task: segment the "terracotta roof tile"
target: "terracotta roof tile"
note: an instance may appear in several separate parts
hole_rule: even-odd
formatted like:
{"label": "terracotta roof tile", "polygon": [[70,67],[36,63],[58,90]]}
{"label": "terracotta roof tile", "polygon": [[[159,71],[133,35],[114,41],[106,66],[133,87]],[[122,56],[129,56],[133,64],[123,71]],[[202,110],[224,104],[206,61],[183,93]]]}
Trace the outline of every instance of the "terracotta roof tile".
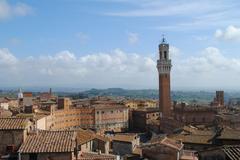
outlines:
{"label": "terracotta roof tile", "polygon": [[84,152],[77,158],[80,160],[116,160],[116,156],[108,154],[101,154],[90,152]]}
{"label": "terracotta roof tile", "polygon": [[95,135],[94,133],[88,130],[85,130],[81,129],[77,131],[77,140],[79,145],[80,143],[80,145],[85,143],[94,139]]}
{"label": "terracotta roof tile", "polygon": [[240,145],[230,146],[226,146],[228,145],[224,146],[223,146],[222,150],[223,150],[226,155],[227,155],[229,159],[234,160],[239,160],[240,158]]}
{"label": "terracotta roof tile", "polygon": [[78,144],[83,144],[94,139],[98,139],[105,142],[109,141],[109,140],[108,138],[94,133],[93,131],[80,129],[81,130],[77,130],[77,134]]}
{"label": "terracotta roof tile", "polygon": [[0,118],[0,130],[21,130],[26,128],[28,124],[28,120],[24,118]]}
{"label": "terracotta roof tile", "polygon": [[203,144],[211,144],[211,142],[209,140],[213,137],[210,135],[183,135],[179,134],[177,135],[173,135],[169,136],[170,138],[181,141],[184,143],[188,143]]}
{"label": "terracotta roof tile", "polygon": [[220,136],[216,138],[219,139],[230,139],[239,140],[240,138],[240,130],[236,130],[232,129],[224,128],[223,131],[222,131]]}
{"label": "terracotta roof tile", "polygon": [[177,150],[181,150],[182,149],[184,145],[181,143],[180,143],[176,140],[175,140],[165,137],[161,142],[161,144],[163,144],[172,148],[176,149]]}
{"label": "terracotta roof tile", "polygon": [[119,141],[132,143],[133,140],[137,138],[137,134],[116,134],[112,136],[109,136],[109,139],[113,141]]}
{"label": "terracotta roof tile", "polygon": [[75,133],[77,132],[71,131],[38,131],[37,133],[31,134],[27,137],[26,141],[22,144],[19,150],[19,152],[24,153],[42,153],[61,152],[73,152],[74,150],[76,134]]}

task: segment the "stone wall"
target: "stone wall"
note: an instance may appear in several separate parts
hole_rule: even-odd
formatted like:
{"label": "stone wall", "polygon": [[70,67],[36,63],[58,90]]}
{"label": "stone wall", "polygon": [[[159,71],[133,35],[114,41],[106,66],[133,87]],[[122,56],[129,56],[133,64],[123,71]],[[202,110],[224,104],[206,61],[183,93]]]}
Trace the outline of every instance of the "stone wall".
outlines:
{"label": "stone wall", "polygon": [[24,141],[24,135],[26,131],[22,130],[8,130],[4,131],[0,131],[0,154],[5,154],[6,152],[6,147],[9,145],[15,145],[16,147],[16,149],[18,149],[23,141]]}
{"label": "stone wall", "polygon": [[123,142],[113,141],[112,144],[112,149],[114,154],[119,155],[131,154],[132,152],[132,145],[131,143]]}
{"label": "stone wall", "polygon": [[101,153],[109,154],[109,142],[105,142],[98,139],[94,139],[93,142],[93,151],[101,151]]}
{"label": "stone wall", "polygon": [[147,148],[144,148],[142,151],[143,157],[153,160],[177,160],[178,154],[176,150],[172,149],[171,148],[166,146],[161,145],[159,146],[155,146]]}
{"label": "stone wall", "polygon": [[33,155],[35,154],[30,155],[32,154],[21,154],[21,160],[31,160],[32,157],[32,159],[34,158],[31,156],[36,156],[36,160],[72,160],[73,154],[74,153],[39,153],[37,154]]}

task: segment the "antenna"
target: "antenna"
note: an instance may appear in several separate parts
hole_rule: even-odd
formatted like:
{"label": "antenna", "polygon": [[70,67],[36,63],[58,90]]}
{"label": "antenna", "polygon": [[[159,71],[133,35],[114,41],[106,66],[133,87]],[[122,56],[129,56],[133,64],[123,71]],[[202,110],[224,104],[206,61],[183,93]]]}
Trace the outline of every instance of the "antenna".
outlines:
{"label": "antenna", "polygon": [[162,33],[162,43],[165,43],[166,42],[165,37],[164,33],[163,35]]}

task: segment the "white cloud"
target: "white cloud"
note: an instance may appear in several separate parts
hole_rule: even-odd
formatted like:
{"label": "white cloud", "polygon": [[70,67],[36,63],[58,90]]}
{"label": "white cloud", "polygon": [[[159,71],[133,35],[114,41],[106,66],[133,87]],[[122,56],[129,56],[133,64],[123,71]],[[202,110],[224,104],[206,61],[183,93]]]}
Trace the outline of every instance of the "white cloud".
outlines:
{"label": "white cloud", "polygon": [[173,74],[176,76],[173,76],[175,82],[173,82],[175,86],[186,87],[191,88],[191,87],[200,89],[202,88],[206,89],[210,88],[219,89],[219,88],[224,89],[234,89],[240,86],[238,82],[240,79],[240,58],[228,58],[222,54],[218,48],[212,47],[205,48],[201,53],[190,57],[185,57],[185,55],[178,57],[173,65]]}
{"label": "white cloud", "polygon": [[[1,72],[0,77],[1,79],[0,86],[6,85],[10,86],[14,86],[18,85],[23,86],[67,86],[83,88],[101,87],[99,88],[114,87],[139,88],[157,88],[158,82],[158,75],[156,67],[156,59],[151,58],[153,55],[144,56],[140,54],[132,53],[126,53],[120,49],[116,49],[110,52],[104,53],[98,53],[81,56],[80,57],[69,51],[63,51],[50,56],[30,57],[22,58],[24,59],[16,58],[8,49],[0,49],[0,67]],[[208,47],[199,53],[189,57],[183,53],[176,47],[171,47],[170,52],[173,66],[172,71],[172,83],[173,89],[182,88],[190,88],[188,89],[197,88],[199,89],[204,88],[235,88],[240,87],[239,83],[240,79],[240,58],[227,58],[218,48],[212,47]]]}
{"label": "white cloud", "polygon": [[[220,1],[222,2],[211,0],[213,1],[204,0],[200,2],[201,1],[188,1],[184,0],[174,1],[169,1],[163,2],[165,1],[147,0],[149,1],[143,0],[134,0],[130,1],[119,1],[122,3],[126,3],[131,4],[132,8],[123,11],[117,12],[108,12],[104,14],[112,16],[134,17],[158,16],[162,16],[183,15],[189,15],[189,14],[193,15],[207,13],[215,11],[219,11],[220,9],[224,9],[226,10],[232,7],[231,3],[224,3],[224,1]],[[115,1],[109,1],[112,3]],[[119,3],[118,0],[117,3]]]}
{"label": "white cloud", "polygon": [[16,57],[11,54],[8,49],[0,49],[0,65],[9,66],[13,65],[17,63],[17,61]]}
{"label": "white cloud", "polygon": [[8,3],[8,1],[6,0],[0,0],[0,20],[2,20],[17,16],[25,16],[31,13],[32,13],[32,8],[26,4],[22,3],[18,3],[13,5],[13,4]]}
{"label": "white cloud", "polygon": [[240,39],[240,28],[236,27],[232,25],[231,25],[229,26],[224,30],[218,29],[217,29],[215,33],[215,38],[219,39],[230,40],[239,41]]}
{"label": "white cloud", "polygon": [[[0,87],[4,84],[13,85],[31,85],[42,86],[46,85],[61,86],[72,86],[85,88],[88,87],[112,87],[125,86],[123,87],[141,88],[141,86],[147,87],[149,79],[153,81],[156,73],[152,74],[152,72],[156,72],[155,67],[155,62],[151,58],[132,53],[126,53],[118,48],[113,51],[108,53],[96,53],[78,57],[74,54],[68,51],[63,51],[51,56],[29,57],[18,59],[6,49],[2,49],[0,53],[0,63],[4,69],[0,76],[1,80]],[[14,82],[8,82],[12,77],[16,77]],[[13,70],[6,69],[6,66],[14,68]],[[147,78],[146,85],[143,84]]]}
{"label": "white cloud", "polygon": [[240,14],[239,7],[240,3],[238,1],[234,0],[227,1],[223,0],[203,0],[199,1],[177,0],[166,1],[154,0],[137,0],[125,1],[103,0],[112,3],[117,3],[122,6],[115,10],[109,10],[104,12],[103,14],[108,16],[127,17],[127,18],[132,17],[165,17],[169,20],[165,23],[155,24],[155,26],[148,27],[152,29],[157,29],[163,31],[176,31],[197,30],[201,30],[212,29],[217,27],[221,27],[225,26],[229,24],[233,24],[240,25],[239,18]]}
{"label": "white cloud", "polygon": [[129,44],[136,44],[139,40],[139,35],[137,33],[129,32],[127,33],[128,37],[128,40]]}

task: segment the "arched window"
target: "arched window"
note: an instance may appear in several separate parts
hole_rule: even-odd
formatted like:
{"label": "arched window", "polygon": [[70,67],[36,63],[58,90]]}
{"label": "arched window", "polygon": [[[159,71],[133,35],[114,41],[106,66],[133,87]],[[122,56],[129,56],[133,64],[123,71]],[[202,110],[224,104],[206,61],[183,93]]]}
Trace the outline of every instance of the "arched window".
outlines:
{"label": "arched window", "polygon": [[164,51],[164,58],[167,59],[167,51]]}

